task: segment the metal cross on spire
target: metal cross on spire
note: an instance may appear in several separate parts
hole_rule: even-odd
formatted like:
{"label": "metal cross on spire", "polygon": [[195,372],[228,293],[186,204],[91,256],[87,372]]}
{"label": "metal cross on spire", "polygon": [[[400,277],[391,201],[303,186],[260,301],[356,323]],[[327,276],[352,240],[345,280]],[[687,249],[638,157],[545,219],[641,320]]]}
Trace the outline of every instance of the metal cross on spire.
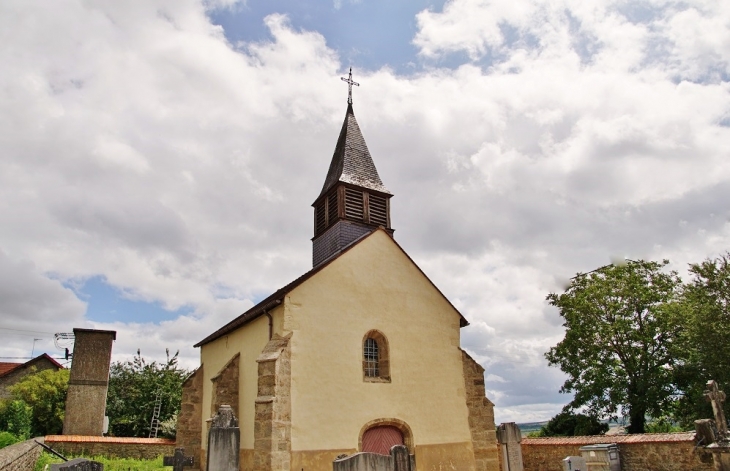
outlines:
{"label": "metal cross on spire", "polygon": [[352,80],[352,71],[351,66],[349,70],[349,74],[348,78],[341,77],[341,80],[346,82],[347,84],[348,82],[348,104],[352,104],[352,86],[354,85],[359,86],[360,84]]}

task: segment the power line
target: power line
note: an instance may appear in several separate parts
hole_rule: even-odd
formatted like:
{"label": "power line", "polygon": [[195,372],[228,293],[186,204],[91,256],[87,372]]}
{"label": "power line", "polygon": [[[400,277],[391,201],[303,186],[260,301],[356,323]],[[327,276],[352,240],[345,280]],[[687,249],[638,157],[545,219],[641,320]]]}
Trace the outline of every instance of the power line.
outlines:
{"label": "power line", "polygon": [[35,330],[21,329],[17,329],[2,327],[0,327],[0,330],[7,330],[19,332],[25,332],[34,333],[39,334],[37,333],[44,334],[53,335],[53,333],[49,332]]}
{"label": "power line", "polygon": [[[37,357],[13,357],[7,356],[9,357],[0,357],[0,359],[32,359]],[[64,357],[50,357],[54,359],[66,360],[66,358]]]}

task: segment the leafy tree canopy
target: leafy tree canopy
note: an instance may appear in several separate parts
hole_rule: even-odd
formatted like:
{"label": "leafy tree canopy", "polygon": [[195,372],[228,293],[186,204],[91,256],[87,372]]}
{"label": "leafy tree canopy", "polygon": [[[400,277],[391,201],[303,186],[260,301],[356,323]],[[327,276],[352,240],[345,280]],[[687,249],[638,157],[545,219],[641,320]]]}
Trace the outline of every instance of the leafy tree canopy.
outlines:
{"label": "leafy tree canopy", "polygon": [[[160,422],[168,422],[179,412],[182,392],[182,384],[189,374],[188,370],[178,367],[178,353],[171,357],[168,350],[166,362],[146,362],[139,351],[132,361],[116,362],[111,364],[107,406],[107,412],[110,422],[110,434],[115,436],[144,437],[149,435],[152,416],[157,395],[161,397],[161,410],[159,418]],[[174,437],[174,429],[165,428],[166,433]]]}
{"label": "leafy tree canopy", "polygon": [[[681,332],[677,356],[682,360],[676,371],[677,384],[682,394],[676,404],[675,416],[685,428],[691,428],[695,419],[712,417],[712,407],[703,397],[707,381],[714,378],[729,394],[730,382],[730,251],[714,259],[708,259],[700,263],[690,265],[690,273],[694,278],[683,287],[680,306],[681,322],[684,327]],[[730,417],[730,401],[725,401],[725,415]]]}
{"label": "leafy tree canopy", "polygon": [[19,440],[23,440],[28,439],[31,435],[31,426],[33,409],[23,401],[15,399],[7,399],[0,402],[0,430],[11,434]]}
{"label": "leafy tree canopy", "polygon": [[539,436],[572,436],[601,435],[608,431],[609,427],[607,423],[602,423],[595,417],[569,411],[563,411],[555,416],[544,426],[540,430]]}
{"label": "leafy tree canopy", "polygon": [[675,363],[673,345],[681,329],[676,322],[671,303],[677,299],[681,282],[675,272],[665,272],[666,260],[661,263],[641,260],[619,265],[609,265],[587,274],[580,274],[572,279],[564,294],[551,293],[547,297],[548,302],[559,309],[566,331],[564,339],[545,354],[549,364],[559,366],[568,376],[560,392],[574,393],[574,399],[566,407],[573,408],[586,407],[588,414],[597,417],[615,417],[620,412],[630,417],[629,433],[644,433],[647,414],[659,417],[673,398],[673,367]]}
{"label": "leafy tree canopy", "polygon": [[34,374],[29,374],[9,389],[14,399],[22,401],[32,409],[30,432],[32,436],[58,434],[62,433],[66,396],[70,371],[66,368],[56,371],[48,369]]}

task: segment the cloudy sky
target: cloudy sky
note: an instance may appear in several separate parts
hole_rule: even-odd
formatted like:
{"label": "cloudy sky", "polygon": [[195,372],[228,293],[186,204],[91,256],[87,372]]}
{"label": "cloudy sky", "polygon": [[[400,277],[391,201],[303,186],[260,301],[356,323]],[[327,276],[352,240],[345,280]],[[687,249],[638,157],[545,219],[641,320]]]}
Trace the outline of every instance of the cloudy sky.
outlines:
{"label": "cloudy sky", "polygon": [[564,379],[559,370],[547,366],[542,354],[562,338],[561,319],[543,300],[576,273],[590,271],[617,257],[667,259],[682,273],[688,263],[719,255],[730,247],[730,3],[713,0],[338,0],[332,1],[236,0],[53,1],[7,0],[0,5],[0,361],[46,352],[58,357],[51,335],[78,327],[116,329],[114,359],[128,359],[139,347],[146,358],[164,359],[164,349],[179,350],[184,366],[197,366],[195,342],[311,267],[312,203],[321,188],[345,112],[347,88],[340,80],[350,66],[361,86],[354,91],[355,112],[383,181],[393,193],[392,218],[397,240],[472,323],[462,331],[462,344],[486,368],[488,396],[496,403],[497,422],[550,419],[569,399],[557,392]]}

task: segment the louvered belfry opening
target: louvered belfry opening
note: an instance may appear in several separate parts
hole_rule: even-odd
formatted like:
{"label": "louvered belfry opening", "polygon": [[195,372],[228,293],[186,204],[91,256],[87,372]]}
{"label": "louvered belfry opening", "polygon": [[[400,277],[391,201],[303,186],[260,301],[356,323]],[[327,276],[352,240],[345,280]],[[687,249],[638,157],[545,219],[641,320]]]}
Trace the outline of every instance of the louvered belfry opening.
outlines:
{"label": "louvered belfry opening", "polygon": [[[374,227],[382,227],[390,230],[389,211],[389,203],[388,198],[359,188],[341,187],[333,190],[315,204],[315,238],[341,220],[346,220],[369,225]],[[339,204],[342,198],[343,203]]]}
{"label": "louvered belfry opening", "polygon": [[357,221],[364,221],[364,211],[363,204],[364,200],[363,191],[349,188],[345,188],[345,214],[347,218]]}
{"label": "louvered belfry opening", "polygon": [[313,205],[314,213],[313,264],[316,266],[335,255],[354,241],[379,227],[383,227],[392,234],[390,215],[390,199],[392,195],[382,183],[354,114],[352,104],[348,104],[347,112],[342,127],[322,190]]}

